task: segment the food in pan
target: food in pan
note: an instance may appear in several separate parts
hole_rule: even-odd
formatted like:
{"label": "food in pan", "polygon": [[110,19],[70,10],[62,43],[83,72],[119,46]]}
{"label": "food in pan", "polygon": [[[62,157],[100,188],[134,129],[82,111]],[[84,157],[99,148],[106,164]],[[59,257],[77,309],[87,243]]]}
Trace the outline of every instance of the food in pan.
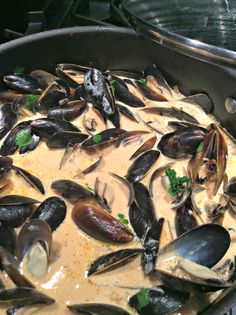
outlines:
{"label": "food in pan", "polygon": [[11,74],[6,74],[3,79],[7,90],[0,92],[1,129],[0,164],[1,189],[0,210],[1,306],[8,314],[24,313],[47,314],[130,314],[197,314],[232,287],[235,280],[235,267],[236,159],[234,142],[211,114],[213,104],[208,95],[202,93],[185,96],[175,87],[169,85],[162,74],[155,65],[148,66],[143,72],[101,70],[72,64],[58,64],[53,74],[37,69],[27,73],[18,68]]}

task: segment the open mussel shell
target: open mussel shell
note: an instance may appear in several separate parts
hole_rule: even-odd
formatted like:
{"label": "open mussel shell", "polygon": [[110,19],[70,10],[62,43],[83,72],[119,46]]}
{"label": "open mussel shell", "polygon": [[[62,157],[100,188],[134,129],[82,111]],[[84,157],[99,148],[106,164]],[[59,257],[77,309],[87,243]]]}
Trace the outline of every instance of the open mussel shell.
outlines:
{"label": "open mussel shell", "polygon": [[132,182],[131,183],[139,181],[146,175],[149,170],[153,165],[156,161],[160,155],[160,152],[156,150],[149,150],[140,155],[131,165],[128,170],[127,173],[126,177],[128,181]]}
{"label": "open mussel shell", "polygon": [[38,69],[34,69],[30,74],[30,76],[37,80],[39,83],[43,88],[44,89],[51,84],[56,80],[58,79],[57,77],[50,73],[44,70]]}
{"label": "open mussel shell", "polygon": [[17,117],[16,113],[12,110],[12,104],[10,103],[3,103],[5,104],[0,104],[0,139],[1,139],[9,132],[16,122],[17,121]]}
{"label": "open mussel shell", "polygon": [[156,141],[156,136],[153,137],[144,142],[133,154],[129,159],[130,160],[131,160],[137,157],[141,154],[147,151],[152,149]]}
{"label": "open mussel shell", "polygon": [[129,109],[125,106],[124,106],[117,102],[117,107],[120,113],[121,114],[123,115],[130,120],[134,122],[140,123],[139,122],[139,118]]}
{"label": "open mussel shell", "polygon": [[80,185],[73,181],[67,180],[57,180],[52,183],[51,188],[61,195],[61,196],[69,201],[73,204],[77,202],[82,199],[88,198],[92,199],[94,198],[94,194],[84,187]]}
{"label": "open mussel shell", "polygon": [[3,156],[1,156],[0,159],[0,179],[7,175],[8,173],[11,169],[13,162],[12,158]]}
{"label": "open mussel shell", "polygon": [[125,186],[126,186],[129,192],[128,203],[128,207],[134,202],[135,196],[133,185],[125,178],[113,173],[110,173],[111,176],[119,182],[123,184]]}
{"label": "open mussel shell", "polygon": [[204,293],[209,292],[213,292],[225,289],[231,287],[232,285],[231,283],[211,281],[211,279],[207,280],[203,280],[199,278],[194,279],[190,278],[181,277],[173,275],[173,273],[158,269],[155,272],[166,286],[182,292]]}
{"label": "open mussel shell", "polygon": [[18,134],[21,130],[26,129],[31,135],[32,131],[31,127],[30,125],[31,121],[25,121],[18,123],[8,134],[2,144],[0,149],[0,153],[2,156],[6,156],[11,155],[16,151],[18,147],[16,144],[16,138]]}
{"label": "open mussel shell", "polygon": [[66,216],[66,212],[67,208],[65,203],[61,198],[57,197],[49,197],[41,203],[37,209],[36,209],[31,218],[32,219],[38,218],[39,219],[46,221],[49,225],[52,231],[55,231],[58,227],[64,220]]}
{"label": "open mussel shell", "polygon": [[171,314],[176,311],[177,311],[186,303],[190,296],[190,294],[185,292],[180,292],[164,286],[158,286],[151,289],[142,289],[137,293],[129,299],[129,305],[136,310],[138,314],[143,315],[160,315]]}
{"label": "open mussel shell", "polygon": [[79,132],[80,130],[75,126],[69,122],[68,121],[55,119],[49,118],[40,118],[31,122],[31,126],[35,134],[43,137],[48,138],[54,134],[54,133],[63,132],[61,131]]}
{"label": "open mussel shell", "polygon": [[27,252],[29,251],[34,244],[39,243],[43,246],[48,256],[50,252],[52,240],[52,232],[50,226],[45,221],[38,219],[32,219],[24,224],[21,229],[19,233],[17,238],[16,251],[16,255],[19,261],[22,261]]}
{"label": "open mussel shell", "polygon": [[186,232],[198,226],[197,221],[194,215],[193,211],[189,202],[185,202],[185,204],[180,207],[177,210],[176,208],[175,219],[175,228],[177,236],[178,237],[185,233]]}
{"label": "open mussel shell", "polygon": [[55,133],[48,138],[46,144],[49,148],[66,148],[68,144],[72,141],[74,141],[74,143],[81,143],[87,139],[88,137],[88,135],[83,133],[78,132],[66,131],[63,131]]}
{"label": "open mussel shell", "polygon": [[74,64],[69,64],[65,63],[67,64],[58,64],[56,68],[56,72],[59,77],[67,82],[70,86],[74,88],[78,87],[78,85],[84,82],[84,75],[89,69],[90,68]]}
{"label": "open mussel shell", "polygon": [[25,306],[29,305],[40,304],[45,304],[49,305],[54,303],[56,301],[55,300],[40,292],[36,290],[31,288],[19,287],[20,288],[16,288],[6,289],[0,290],[0,303],[7,303],[14,306],[17,305]]}
{"label": "open mussel shell", "polygon": [[35,286],[22,274],[21,273],[19,269],[18,262],[9,252],[2,247],[0,245],[0,258],[3,268],[9,277],[13,282],[16,286],[21,287],[26,287],[35,288]]}
{"label": "open mussel shell", "polygon": [[24,93],[41,94],[42,92],[42,87],[36,79],[29,75],[23,74],[24,73],[21,73],[17,74],[13,74],[4,76],[3,79],[4,82],[7,86],[16,91],[19,91]]}
{"label": "open mussel shell", "polygon": [[17,175],[21,175],[25,180],[28,184],[34,188],[42,194],[45,194],[45,190],[43,184],[39,178],[34,175],[33,175],[21,168],[14,165],[13,164],[12,169]]}
{"label": "open mussel shell", "polygon": [[204,266],[211,267],[218,263],[223,256],[224,256],[230,245],[230,236],[227,230],[223,227],[219,225],[215,224],[204,224],[189,231],[183,234],[179,237],[161,249],[158,255],[159,257],[164,254],[184,258],[191,260],[196,263]]}
{"label": "open mussel shell", "polygon": [[72,211],[72,218],[75,223],[82,231],[96,239],[107,242],[116,243],[127,243],[133,241],[133,236],[130,230],[129,230],[117,219],[112,216],[97,202],[93,199],[87,198],[76,203]]}
{"label": "open mussel shell", "polygon": [[104,271],[110,268],[117,268],[123,264],[124,263],[129,261],[134,258],[142,252],[142,249],[138,248],[134,249],[123,249],[106,254],[96,259],[90,266],[87,272],[87,276],[90,276]]}
{"label": "open mussel shell", "polygon": [[87,104],[85,100],[76,100],[71,102],[70,101],[67,105],[61,106],[60,106],[49,111],[47,117],[57,119],[70,121],[75,119],[81,115],[84,111],[86,107]]}
{"label": "open mussel shell", "polygon": [[83,142],[82,147],[83,149],[87,149],[99,147],[104,145],[113,144],[120,136],[122,134],[126,131],[125,130],[117,128],[109,128],[111,129],[107,129],[95,135],[90,137],[85,141]]}
{"label": "open mussel shell", "polygon": [[97,315],[130,315],[130,313],[123,309],[117,306],[108,304],[98,303],[88,303],[84,304],[79,304],[71,305],[67,306],[71,312],[72,311],[75,314]]}

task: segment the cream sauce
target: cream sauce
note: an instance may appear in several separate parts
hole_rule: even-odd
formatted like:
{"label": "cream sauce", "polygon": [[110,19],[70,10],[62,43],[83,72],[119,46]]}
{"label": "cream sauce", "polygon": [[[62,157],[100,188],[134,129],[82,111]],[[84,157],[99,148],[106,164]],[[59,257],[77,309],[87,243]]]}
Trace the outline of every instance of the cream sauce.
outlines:
{"label": "cream sauce", "polygon": [[[133,310],[128,307],[127,299],[138,291],[133,288],[149,287],[159,283],[155,277],[145,278],[140,266],[140,257],[122,267],[86,278],[86,271],[91,262],[103,254],[123,248],[135,248],[142,245],[137,239],[126,245],[113,245],[96,240],[80,231],[71,218],[72,205],[67,201],[67,215],[65,221],[53,234],[52,252],[48,272],[41,280],[27,274],[28,278],[35,283],[37,289],[55,299],[55,304],[41,308],[35,308],[28,311],[24,310],[23,314],[41,314],[48,315],[53,314],[67,315],[71,314],[66,306],[72,304],[95,302],[109,303],[128,309],[130,313],[134,314]],[[124,176],[129,166],[133,162],[128,159],[141,146],[140,142],[117,148],[113,146],[102,152],[103,160],[95,171],[78,179],[76,175],[96,161],[100,155],[90,156],[83,152],[76,152],[69,160],[62,169],[58,169],[64,150],[58,150],[48,149],[45,143],[41,142],[35,150],[24,155],[13,154],[14,165],[21,167],[42,179],[46,192],[43,196],[30,186],[20,177],[14,174],[8,176],[12,182],[3,194],[18,194],[32,197],[41,201],[56,194],[51,188],[52,181],[63,179],[71,179],[83,185],[89,184],[93,188],[97,175],[102,182],[110,184],[116,194],[112,206],[112,215],[117,217],[118,213],[123,213],[128,218],[127,195],[127,189],[110,176],[109,171]],[[158,217],[166,217],[161,243],[161,247],[172,241],[169,226],[175,238],[174,223],[174,212],[170,206],[170,198],[158,178],[154,183],[154,195],[153,199]],[[162,102],[153,102],[142,98],[148,106],[168,106],[173,105],[178,108],[182,108],[187,112],[195,117],[205,126],[215,120],[206,114],[197,106],[180,101]],[[141,120],[139,124],[132,122],[122,115],[121,120],[121,128],[128,130],[147,130],[151,133],[141,138],[146,140],[154,135]],[[208,294],[201,298],[201,305],[199,305],[197,296],[190,301],[179,314],[195,314],[198,309],[204,305],[204,299],[208,304]],[[231,176],[235,175],[236,163],[235,147],[227,140],[229,147],[229,156],[227,166],[227,173]],[[173,160],[161,155],[142,182],[148,184],[152,173],[155,169]],[[176,160],[173,167],[179,176],[185,176],[188,160]],[[199,208],[204,209],[204,204],[207,197],[212,197],[207,190],[197,194]],[[149,120],[154,120],[158,121],[160,128],[167,128],[168,119],[164,117],[148,115]],[[227,228],[236,228],[235,222],[227,211],[224,217],[223,225]],[[236,249],[234,241],[227,255],[232,257]],[[82,117],[72,122],[82,128]],[[11,282],[5,274],[4,277],[7,285],[12,286]],[[203,210],[202,221],[209,222]],[[138,111],[141,109],[134,109],[134,112],[139,112],[142,118],[147,115]],[[222,191],[222,186],[214,200],[219,198]],[[161,135],[156,133],[157,140],[156,145],[160,141]],[[177,91],[174,97],[179,97]],[[40,117],[39,114],[32,119]]]}

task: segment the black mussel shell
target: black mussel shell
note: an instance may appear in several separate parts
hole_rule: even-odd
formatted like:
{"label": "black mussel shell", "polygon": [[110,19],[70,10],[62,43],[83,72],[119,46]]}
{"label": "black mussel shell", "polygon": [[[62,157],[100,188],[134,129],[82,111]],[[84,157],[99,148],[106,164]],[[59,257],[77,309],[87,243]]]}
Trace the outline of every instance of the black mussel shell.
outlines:
{"label": "black mussel shell", "polygon": [[113,305],[98,303],[89,303],[85,304],[78,304],[67,306],[69,309],[70,310],[76,314],[96,315],[131,315],[127,311],[117,306]]}
{"label": "black mussel shell", "polygon": [[236,177],[232,177],[227,184],[225,188],[224,193],[231,197],[236,197]]}
{"label": "black mussel shell", "polygon": [[160,152],[156,150],[149,150],[140,155],[131,165],[128,170],[127,173],[126,177],[131,183],[139,181],[146,175],[150,168],[151,168],[158,158],[160,154]]}
{"label": "black mussel shell", "polygon": [[212,100],[207,94],[199,93],[200,94],[196,94],[188,96],[180,100],[182,101],[189,102],[194,104],[196,103],[200,105],[202,109],[207,113],[205,114],[210,114],[212,111],[214,107],[213,101]]}
{"label": "black mussel shell", "polygon": [[74,64],[58,64],[56,70],[57,75],[62,79],[66,81],[70,86],[74,88],[78,87],[80,81],[83,81],[84,75],[89,69],[89,68],[82,66]]}
{"label": "black mussel shell", "polygon": [[21,205],[32,205],[38,203],[40,203],[40,201],[33,199],[29,197],[18,195],[7,195],[0,198],[0,206],[4,206]]}
{"label": "black mussel shell", "polygon": [[79,129],[68,121],[55,119],[44,118],[40,118],[33,121],[32,120],[31,126],[33,130],[33,132],[37,135],[47,138],[56,133],[64,131],[79,132]]}
{"label": "black mussel shell", "polygon": [[134,249],[124,249],[112,252],[108,254],[101,256],[94,261],[90,266],[87,273],[87,276],[91,276],[92,274],[96,274],[108,269],[115,266],[118,267],[123,263],[130,261],[131,259],[136,257],[136,256],[142,252],[142,249],[138,248]]}
{"label": "black mussel shell", "polygon": [[19,204],[17,205],[0,205],[0,221],[4,221],[5,222],[9,225],[13,227],[18,227],[29,217],[30,217],[33,211],[33,205],[31,204]]}
{"label": "black mussel shell", "polygon": [[211,267],[218,263],[225,254],[229,247],[230,243],[230,236],[227,230],[223,227],[219,225],[215,224],[204,224],[189,231],[183,234],[179,237],[167,245],[159,251],[159,256],[162,254],[172,253],[181,257],[189,259],[196,263],[204,266]]}
{"label": "black mussel shell", "polygon": [[111,129],[107,129],[97,134],[90,137],[85,141],[83,142],[82,147],[82,148],[87,149],[92,148],[106,144],[113,144],[119,137],[119,136],[125,132],[125,130],[117,128],[109,128]]}
{"label": "black mussel shell", "polygon": [[186,232],[198,226],[197,221],[194,215],[193,211],[189,202],[186,202],[185,204],[176,210],[175,217],[175,228],[177,236],[178,237],[185,233]]}
{"label": "black mussel shell", "polygon": [[114,77],[114,83],[115,95],[118,100],[129,106],[134,107],[145,107],[145,104],[138,98],[132,93],[129,90],[126,84],[123,80],[119,79],[116,77]]}
{"label": "black mussel shell", "polygon": [[129,160],[133,159],[137,157],[141,154],[147,151],[152,149],[156,141],[156,136],[153,137],[144,142],[133,154],[129,159]]}
{"label": "black mussel shell", "polygon": [[50,227],[47,223],[46,221],[39,219],[31,219],[31,220],[25,223],[22,227],[18,235],[16,245],[16,255],[20,263],[23,259],[25,255],[35,243],[40,242],[43,246],[49,257],[49,255],[51,247],[52,239],[52,232]]}
{"label": "black mussel shell", "polygon": [[84,187],[80,185],[75,182],[68,180],[57,180],[52,183],[51,188],[60,194],[61,196],[69,201],[74,204],[80,200],[82,199],[89,198],[95,198],[94,194]]}
{"label": "black mussel shell", "polygon": [[88,98],[99,111],[100,112],[105,114],[103,115],[113,115],[115,111],[116,108],[115,101],[111,88],[107,82],[106,78],[103,75],[99,70],[92,68],[85,74],[84,81],[84,87]]}
{"label": "black mussel shell", "polygon": [[14,306],[15,305],[22,305],[22,306],[38,304],[45,304],[49,305],[55,302],[56,301],[46,295],[34,289],[30,288],[18,287],[20,288],[13,288],[0,290],[0,302],[5,303],[7,303]]}
{"label": "black mussel shell", "polygon": [[133,185],[135,194],[135,199],[137,206],[138,206],[149,225],[152,225],[154,222],[156,218],[155,210],[153,202],[151,198],[148,190],[145,185],[139,182],[132,183],[134,184]]}
{"label": "black mussel shell", "polygon": [[17,117],[16,113],[12,110],[12,107],[10,103],[0,104],[0,139],[1,139],[9,132],[16,122],[17,121]]}
{"label": "black mussel shell", "polygon": [[28,152],[32,151],[37,147],[40,142],[41,137],[40,139],[40,137],[33,134],[32,135],[32,141],[33,141],[32,143],[25,146],[23,146],[19,148],[19,152],[20,154],[24,154]]}
{"label": "black mussel shell", "polygon": [[88,138],[88,135],[79,132],[65,131],[60,131],[62,132],[57,132],[50,136],[47,140],[46,145],[50,148],[66,148],[68,144],[72,141],[75,141],[76,143],[80,143],[84,141]]}
{"label": "black mussel shell", "polygon": [[117,107],[119,110],[119,112],[132,121],[139,123],[139,120],[137,116],[130,110],[125,106],[124,106],[120,104],[118,105],[117,103]]}
{"label": "black mussel shell", "polygon": [[147,232],[147,233],[144,240],[144,250],[142,254],[141,264],[143,269],[144,273],[146,276],[152,273],[154,270],[157,258],[157,256],[159,248],[159,244],[163,226],[164,222],[163,218],[160,219],[155,221]]}
{"label": "black mussel shell", "polygon": [[11,169],[13,162],[12,158],[3,156],[4,157],[0,157],[0,179],[7,175],[8,173]]}
{"label": "black mussel shell", "polygon": [[7,309],[6,311],[6,315],[15,315],[20,309],[24,307],[25,306],[19,305],[15,305],[17,306],[13,306]]}
{"label": "black mussel shell", "polygon": [[117,108],[114,113],[108,117],[108,118],[116,128],[120,128],[120,114]]}
{"label": "black mussel shell", "polygon": [[14,170],[16,174],[22,176],[28,184],[34,188],[42,194],[45,194],[45,190],[43,185],[40,179],[34,175],[33,175],[21,168],[20,167],[12,166],[12,170]]}
{"label": "black mussel shell", "polygon": [[39,83],[43,88],[44,89],[51,84],[56,80],[58,79],[57,77],[50,73],[44,70],[38,69],[34,69],[30,74],[30,76],[37,80]]}
{"label": "black mussel shell", "polygon": [[211,281],[210,279],[205,281],[200,279],[196,279],[194,280],[176,276],[169,272],[163,271],[165,270],[159,270],[159,269],[154,272],[160,277],[160,278],[164,284],[166,286],[181,292],[187,292],[200,293],[213,292],[225,289],[231,287],[232,284],[228,283],[219,283]]}
{"label": "black mussel shell", "polygon": [[143,315],[163,315],[172,313],[179,310],[187,301],[191,295],[189,293],[181,292],[174,290],[164,286],[158,286],[151,289],[142,289],[134,295],[129,299],[129,305],[136,310],[138,314]]}
{"label": "black mussel shell", "polygon": [[16,151],[18,146],[16,144],[16,138],[18,134],[21,130],[26,129],[31,135],[32,130],[30,126],[31,121],[23,121],[25,122],[21,122],[18,124],[12,129],[4,140],[2,145],[0,149],[0,153],[2,156],[6,156],[11,155]]}
{"label": "black mussel shell", "polygon": [[144,216],[142,212],[135,202],[133,202],[129,208],[129,220],[131,225],[137,236],[141,239],[146,233],[148,227],[148,223]]}
{"label": "black mussel shell", "polygon": [[159,143],[158,142],[158,147],[162,153],[166,156],[170,158],[175,159],[185,158],[195,153],[199,144],[202,142],[205,136],[205,133],[199,129],[186,128],[182,130],[179,130],[163,135]]}
{"label": "black mussel shell", "polygon": [[37,218],[46,221],[49,225],[52,231],[55,231],[58,227],[64,220],[66,216],[66,212],[67,208],[65,203],[61,198],[57,197],[49,197],[40,204],[39,206],[35,211],[31,219],[33,219]]}
{"label": "black mussel shell", "polygon": [[9,226],[9,225],[2,221],[0,221],[0,236],[1,234],[0,241],[0,246],[1,246],[9,252],[9,253],[14,254],[15,250],[16,242],[16,233],[13,227]]}
{"label": "black mussel shell", "polygon": [[22,73],[18,74],[15,74],[4,76],[3,80],[11,89],[25,93],[40,94],[41,94],[42,90],[42,87],[37,80],[30,76]]}
{"label": "black mussel shell", "polygon": [[153,76],[158,84],[159,85],[162,87],[163,87],[169,91],[171,95],[171,90],[169,85],[163,75],[161,71],[157,68],[155,64],[149,66],[148,65],[144,71],[144,76],[145,78],[149,76]]}
{"label": "black mussel shell", "polygon": [[49,111],[47,117],[61,120],[65,120],[70,121],[75,119],[81,115],[83,113],[85,109],[87,104],[85,100],[78,100],[70,102],[66,105],[62,106],[60,106]]}

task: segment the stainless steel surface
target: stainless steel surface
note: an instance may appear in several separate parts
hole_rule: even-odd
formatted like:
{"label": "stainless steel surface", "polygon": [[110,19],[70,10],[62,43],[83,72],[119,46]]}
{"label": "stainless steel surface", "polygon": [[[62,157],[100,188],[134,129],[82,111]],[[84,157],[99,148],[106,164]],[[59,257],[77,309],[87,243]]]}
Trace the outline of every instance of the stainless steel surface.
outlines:
{"label": "stainless steel surface", "polygon": [[[151,0],[123,0],[121,7],[125,15],[136,30],[149,37],[153,40],[165,46],[192,57],[212,63],[225,66],[236,67],[236,52],[231,49],[236,50],[236,0],[201,0],[197,1],[183,0],[161,0],[157,1]],[[193,37],[190,39],[191,33]]]}

